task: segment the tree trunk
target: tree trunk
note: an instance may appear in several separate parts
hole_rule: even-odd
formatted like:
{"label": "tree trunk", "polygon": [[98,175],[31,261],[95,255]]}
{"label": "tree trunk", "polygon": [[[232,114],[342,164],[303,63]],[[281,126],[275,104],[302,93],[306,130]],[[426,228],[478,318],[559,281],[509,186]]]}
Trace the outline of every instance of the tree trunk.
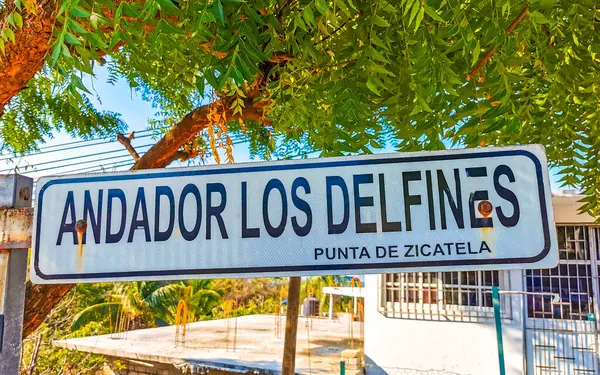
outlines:
{"label": "tree trunk", "polygon": [[29,280],[26,285],[25,308],[23,323],[23,332],[22,337],[25,338],[36,330],[44,321],[51,311],[60,301],[64,296],[74,285],[72,284],[65,284],[51,285],[45,284],[33,285]]}
{"label": "tree trunk", "polygon": [[[15,31],[15,43],[9,42],[5,44],[5,55],[0,57],[0,117],[4,112],[5,106],[21,90],[26,87],[27,83],[42,69],[47,53],[51,46],[52,33],[56,10],[56,2],[52,0],[37,0],[37,15],[30,14],[23,10],[23,28]],[[0,29],[7,26],[7,17],[15,7],[8,7],[0,16]]]}
{"label": "tree trunk", "polygon": [[[164,168],[177,158],[179,149],[210,124],[207,114],[211,105],[205,105],[194,110],[187,115],[178,123],[160,140],[137,161],[131,169],[134,170]],[[28,280],[26,287],[26,293],[23,334],[23,339],[32,333],[43,323],[45,318],[71,288],[74,284],[38,285],[34,285]],[[246,99],[246,107],[242,114],[233,115],[228,108],[227,113],[227,119],[232,120],[240,118],[260,120],[262,116],[262,111],[253,107],[252,102],[253,98]]]}

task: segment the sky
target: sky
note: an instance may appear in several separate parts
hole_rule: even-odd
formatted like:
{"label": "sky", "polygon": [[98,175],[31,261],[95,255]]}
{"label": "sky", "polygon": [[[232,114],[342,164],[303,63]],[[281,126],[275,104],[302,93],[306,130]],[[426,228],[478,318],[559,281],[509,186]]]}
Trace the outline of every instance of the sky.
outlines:
{"label": "sky", "polygon": [[[68,173],[99,173],[104,171],[127,170],[133,163],[133,159],[121,144],[114,140],[97,140],[83,143],[81,139],[76,139],[65,133],[59,133],[40,147],[40,152],[23,157],[14,158],[10,155],[0,155],[0,173],[13,173],[18,166],[18,173],[29,176],[35,179],[42,176],[58,175]],[[101,102],[97,101],[95,97],[90,97],[99,109],[120,113],[123,119],[129,126],[129,131],[139,132],[138,137],[133,139],[132,144],[140,154],[148,150],[152,144],[156,142],[150,131],[144,131],[148,125],[148,119],[153,117],[155,110],[137,94],[131,90],[124,80],[117,81],[114,85],[107,82],[107,70],[99,68],[96,72],[96,77],[93,82],[89,79],[84,81],[87,87],[99,97]],[[234,146],[234,157],[236,162],[245,162],[252,161],[247,144],[239,143]],[[557,174],[551,172],[552,190],[559,190],[558,178]],[[174,161],[170,166],[188,166],[187,162]],[[389,146],[377,152],[394,152],[393,148]],[[211,164],[215,161],[208,159],[207,163]],[[316,157],[317,153],[310,156]]]}

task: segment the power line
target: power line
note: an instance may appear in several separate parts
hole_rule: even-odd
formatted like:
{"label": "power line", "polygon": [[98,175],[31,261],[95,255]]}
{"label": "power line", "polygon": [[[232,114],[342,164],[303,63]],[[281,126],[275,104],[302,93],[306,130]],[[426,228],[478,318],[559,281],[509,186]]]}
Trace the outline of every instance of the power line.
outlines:
{"label": "power line", "polygon": [[[74,149],[96,146],[106,144],[117,142],[114,140],[108,140],[108,141],[91,144],[62,148],[63,149],[44,151],[30,154],[19,157],[25,158],[23,157],[34,157],[38,155],[54,152],[62,151],[66,151]],[[64,159],[59,159],[53,162],[73,160],[77,158],[83,158],[87,156],[82,155],[76,157]],[[140,136],[133,139],[140,139],[150,137],[152,136],[152,134]],[[237,137],[233,137],[234,142],[243,139],[243,136],[239,136]],[[0,158],[0,161],[7,160],[15,157],[6,157],[4,158]],[[10,168],[5,171],[10,171],[14,170],[14,168]],[[48,164],[52,162],[44,162],[44,164]],[[107,153],[114,152],[116,151],[107,151]],[[135,146],[138,147],[145,147],[146,145],[142,146]],[[35,165],[41,165],[39,162]]]}
{"label": "power line", "polygon": [[[100,142],[92,144],[80,145],[51,150],[28,154],[20,156],[12,156],[8,157],[0,158],[0,161],[8,160],[16,158],[31,157],[55,152],[66,151],[83,148],[87,147],[96,146],[117,142],[116,140],[108,140],[106,141]],[[150,137],[153,135],[148,133],[148,135],[144,135],[136,138],[138,139]]]}
{"label": "power line", "polygon": [[[95,138],[70,142],[67,142],[59,144],[43,146],[39,147],[39,151],[33,151],[20,156],[29,156],[33,155],[38,154],[44,150],[60,147],[66,146],[70,146],[78,144],[84,144],[101,140],[110,140],[114,143],[115,139],[111,137],[98,137]],[[145,133],[152,132],[164,129],[167,129],[171,126],[163,126],[165,127],[160,127],[153,129],[148,128],[141,130],[137,131],[133,131],[136,135]],[[95,144],[90,144],[88,145],[83,145],[82,147],[92,146]],[[11,157],[20,157],[18,155]],[[151,136],[152,135],[147,135],[144,137]],[[141,138],[140,136],[135,138]],[[100,142],[96,144],[101,144]]]}
{"label": "power line", "polygon": [[31,172],[41,172],[45,171],[58,169],[73,166],[91,163],[94,162],[98,162],[108,160],[112,160],[127,157],[132,157],[129,155],[118,155],[120,156],[116,156],[100,159],[92,160],[88,161],[65,164],[60,166],[56,166],[44,168],[36,170],[32,170]]}
{"label": "power line", "polygon": [[[103,164],[94,165],[76,169],[61,173],[59,175],[71,174],[76,172],[80,173],[84,172],[89,173],[96,171],[101,171],[105,168],[111,168],[117,164],[107,163]],[[119,161],[117,167],[136,164],[132,161]],[[239,138],[233,141],[233,145],[239,144],[248,142],[244,138]],[[211,148],[207,147],[203,150],[209,151]],[[97,159],[99,160],[89,161],[90,162],[99,161],[103,159]],[[144,155],[144,153],[140,153],[140,157]],[[88,169],[92,169],[97,168],[99,169],[90,170]],[[52,167],[56,169],[60,167]],[[102,160],[108,160],[107,158]]]}
{"label": "power line", "polygon": [[[106,171],[106,169],[115,168],[119,168],[123,167],[132,166],[135,164],[135,161],[129,160],[125,160],[121,161],[118,161],[114,163],[110,163],[91,165],[86,166],[81,168],[73,169],[66,171],[55,174],[58,176],[73,174],[78,173],[89,173]],[[73,163],[65,165],[46,168],[38,170],[33,170],[29,172],[37,172],[63,168],[74,165],[78,165],[113,159],[117,159],[122,158],[128,156],[126,155],[107,158],[99,159],[83,162]],[[247,142],[247,139],[240,138],[233,141],[233,145]],[[37,183],[37,177],[34,181],[34,190]],[[205,150],[209,151],[210,147],[206,147]],[[142,156],[146,153],[140,153],[140,156]]]}
{"label": "power line", "polygon": [[[84,171],[82,172],[89,173],[106,171],[106,169],[112,168],[116,168],[129,166],[133,166],[136,162],[126,161],[128,162],[118,163],[111,165],[100,166],[100,168]],[[73,171],[69,172],[70,173]]]}
{"label": "power line", "polygon": [[[114,153],[127,153],[128,155],[128,150],[124,149],[120,149],[116,150],[112,150],[106,151],[90,154],[80,155],[68,158],[62,159],[52,160],[44,162],[31,164],[26,166],[26,168],[34,168],[43,165],[51,164],[68,161],[87,158],[95,156],[99,156]],[[14,170],[16,168],[21,168],[17,166],[13,168],[1,170],[0,169],[0,173]],[[135,147],[138,149],[153,146],[153,144],[147,144],[145,145]],[[57,166],[56,168],[64,167],[62,166]]]}

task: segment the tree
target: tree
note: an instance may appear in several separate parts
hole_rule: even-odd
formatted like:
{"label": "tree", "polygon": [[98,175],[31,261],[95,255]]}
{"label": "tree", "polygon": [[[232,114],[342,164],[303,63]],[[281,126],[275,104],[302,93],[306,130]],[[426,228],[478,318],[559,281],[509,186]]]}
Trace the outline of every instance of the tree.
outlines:
{"label": "tree", "polygon": [[[90,103],[80,76],[93,73],[94,64],[105,65],[114,79],[123,78],[159,110],[151,124],[166,133],[135,165],[135,169],[166,167],[172,160],[194,158],[207,146],[218,161],[220,144],[225,151],[227,163],[232,161],[230,134],[241,133],[251,141],[253,151],[266,158],[277,152],[275,138],[285,154],[320,149],[322,156],[371,152],[392,137],[401,151],[529,143],[545,144],[551,163],[562,171],[564,184],[580,187],[586,195],[581,209],[595,215],[599,213],[600,174],[598,164],[600,124],[599,115],[600,11],[593,0],[488,0],[465,2],[458,0],[344,0],[170,1],[15,0],[5,2],[1,15],[0,108],[2,113],[0,133],[6,148],[20,153],[36,147],[43,137],[60,128],[81,136],[118,133],[124,126],[117,115],[96,110]],[[25,335],[34,329],[71,286],[28,286]]]}
{"label": "tree", "polygon": [[94,321],[104,321],[108,316],[116,322],[118,313],[123,313],[130,317],[134,326],[143,327],[168,324],[172,325],[176,323],[176,314],[179,301],[183,300],[187,303],[188,318],[189,322],[197,321],[200,317],[209,315],[213,307],[219,303],[221,295],[211,288],[212,280],[186,280],[174,282],[145,281],[115,284],[113,290],[105,295],[102,300],[88,306],[80,311],[73,320],[73,328],[78,329]]}

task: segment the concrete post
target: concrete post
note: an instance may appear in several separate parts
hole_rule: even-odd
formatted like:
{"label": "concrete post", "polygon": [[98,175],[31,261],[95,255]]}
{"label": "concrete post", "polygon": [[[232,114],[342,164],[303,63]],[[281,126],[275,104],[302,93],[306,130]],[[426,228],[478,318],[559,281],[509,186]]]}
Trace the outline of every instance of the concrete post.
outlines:
{"label": "concrete post", "polygon": [[333,309],[334,303],[334,296],[335,295],[331,294],[329,296],[329,320],[333,320],[333,315],[334,307]]}
{"label": "concrete post", "polygon": [[31,225],[32,213],[30,209],[33,183],[31,178],[15,175],[0,176],[0,335],[0,375],[19,375],[20,364],[24,305],[28,249],[31,239]]}

